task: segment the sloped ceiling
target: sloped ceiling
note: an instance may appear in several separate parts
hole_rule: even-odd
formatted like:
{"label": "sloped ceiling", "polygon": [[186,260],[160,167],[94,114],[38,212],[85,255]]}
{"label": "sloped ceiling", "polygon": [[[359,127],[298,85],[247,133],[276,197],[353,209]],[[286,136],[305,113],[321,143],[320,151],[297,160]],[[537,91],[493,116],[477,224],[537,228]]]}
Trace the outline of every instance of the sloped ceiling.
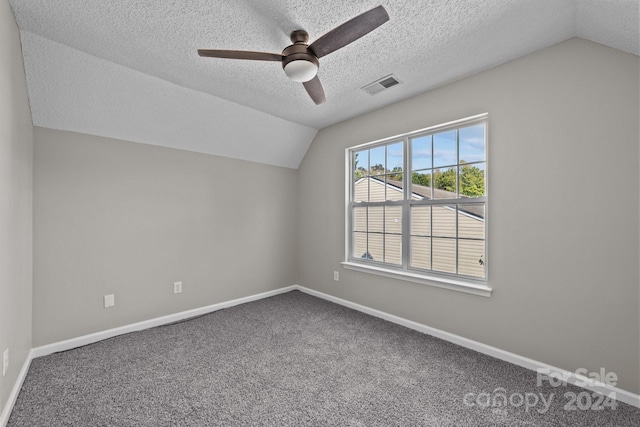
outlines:
{"label": "sloped ceiling", "polygon": [[[640,55],[640,0],[355,0],[347,2],[336,0],[196,0],[186,1],[164,0],[10,0],[21,34],[34,125],[207,153],[293,168],[297,168],[318,129],[446,84],[576,36]],[[202,58],[196,54],[198,48],[232,49],[278,52],[290,44],[289,33],[296,29],[306,29],[312,41],[336,26],[382,3],[391,20],[343,49],[321,58],[319,73],[328,101],[318,107],[310,100],[301,84],[287,80],[279,63]],[[363,86],[393,72],[403,83],[373,96],[359,89]]]}

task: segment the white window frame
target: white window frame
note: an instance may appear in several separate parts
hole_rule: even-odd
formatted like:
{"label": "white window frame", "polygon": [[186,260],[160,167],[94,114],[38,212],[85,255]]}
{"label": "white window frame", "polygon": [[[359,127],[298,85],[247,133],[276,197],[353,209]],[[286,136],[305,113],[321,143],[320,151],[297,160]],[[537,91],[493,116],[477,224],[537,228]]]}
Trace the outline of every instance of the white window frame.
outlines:
{"label": "white window frame", "polygon": [[[345,256],[342,264],[344,268],[391,278],[413,282],[472,294],[487,297],[491,296],[492,290],[488,285],[488,204],[488,162],[488,112],[434,126],[350,147],[345,150]],[[484,203],[485,208],[484,227],[484,252],[485,278],[478,278],[450,273],[414,269],[409,266],[409,240],[410,236],[409,209],[412,204],[409,184],[412,174],[410,166],[411,152],[410,138],[426,134],[432,134],[475,124],[485,122],[485,196],[473,200]],[[357,258],[353,256],[352,246],[353,208],[356,204],[353,200],[355,188],[353,173],[354,152],[394,143],[403,141],[403,186],[404,196],[401,202],[384,202],[381,206],[398,205],[403,205],[402,232],[402,265],[394,265]]]}

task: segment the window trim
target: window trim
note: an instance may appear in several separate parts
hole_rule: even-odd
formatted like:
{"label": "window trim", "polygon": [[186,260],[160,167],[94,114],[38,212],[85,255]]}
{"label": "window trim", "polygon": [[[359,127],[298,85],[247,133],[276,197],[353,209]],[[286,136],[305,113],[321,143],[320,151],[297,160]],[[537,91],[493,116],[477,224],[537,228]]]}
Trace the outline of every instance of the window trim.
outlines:
{"label": "window trim", "polygon": [[340,264],[346,269],[402,280],[431,286],[446,289],[462,292],[485,297],[490,297],[493,289],[486,285],[441,277],[415,273],[412,271],[404,271],[391,269],[376,265],[367,265],[350,261],[344,261]]}
{"label": "window trim", "polygon": [[[353,225],[351,198],[354,190],[352,177],[353,153],[367,148],[371,148],[377,145],[384,145],[402,140],[405,159],[405,167],[410,153],[410,138],[425,133],[433,133],[461,127],[474,122],[485,121],[487,125],[485,129],[486,144],[485,149],[485,165],[489,163],[488,145],[488,112],[437,125],[345,148],[345,255],[342,264],[344,268],[348,269],[427,285],[487,297],[491,297],[492,289],[488,285],[489,270],[487,252],[488,254],[488,173],[485,174],[485,195],[482,199],[485,203],[485,278],[475,278],[442,272],[423,271],[418,269],[409,268],[408,257],[403,254],[403,263],[397,270],[390,265],[382,263],[364,262],[357,262],[351,255],[351,234]],[[407,181],[407,174],[411,175],[411,171],[403,170],[405,181],[403,192],[404,196],[401,204],[407,203],[407,196],[410,191],[410,185]],[[403,223],[408,225],[409,213],[408,209],[403,209]],[[410,239],[409,235],[403,232],[402,239]]]}

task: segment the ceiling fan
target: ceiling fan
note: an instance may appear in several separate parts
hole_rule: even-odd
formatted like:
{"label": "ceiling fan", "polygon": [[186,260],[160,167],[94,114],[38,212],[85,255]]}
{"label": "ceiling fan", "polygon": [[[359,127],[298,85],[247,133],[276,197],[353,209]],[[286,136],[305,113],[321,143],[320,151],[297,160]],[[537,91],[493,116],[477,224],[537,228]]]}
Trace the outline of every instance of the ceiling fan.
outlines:
{"label": "ceiling fan", "polygon": [[383,6],[378,6],[346,22],[330,31],[308,46],[309,34],[303,30],[295,30],[290,35],[292,44],[284,49],[281,54],[276,53],[230,50],[219,50],[199,49],[198,53],[201,57],[205,57],[273,61],[280,61],[286,75],[293,81],[302,82],[307,92],[316,104],[323,104],[326,100],[324,91],[317,74],[319,66],[319,58],[331,53],[347,45],[372,31],[390,19]]}

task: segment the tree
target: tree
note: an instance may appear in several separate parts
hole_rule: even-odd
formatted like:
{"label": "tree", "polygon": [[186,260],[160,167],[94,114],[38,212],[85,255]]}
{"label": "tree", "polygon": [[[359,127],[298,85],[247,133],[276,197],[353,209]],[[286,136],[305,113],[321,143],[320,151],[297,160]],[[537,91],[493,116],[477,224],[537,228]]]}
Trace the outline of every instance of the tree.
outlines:
{"label": "tree", "polygon": [[451,192],[456,192],[456,173],[455,169],[448,169],[443,172],[439,169],[434,170],[434,180],[435,188],[445,190]]}
{"label": "tree", "polygon": [[462,195],[473,197],[483,196],[485,193],[485,182],[484,171],[476,166],[461,164],[460,183],[460,191]]}
{"label": "tree", "polygon": [[[460,175],[459,179],[460,195],[471,197],[483,196],[485,193],[485,182],[484,171],[476,166],[467,164],[463,161],[460,162]],[[435,188],[456,193],[456,169],[449,169],[442,171],[438,168],[434,172],[434,184]]]}
{"label": "tree", "polygon": [[355,177],[357,179],[362,178],[365,174],[366,176],[366,169],[360,166],[358,166],[359,162],[359,158],[358,158],[360,153],[355,153],[354,161]]}
{"label": "tree", "polygon": [[372,174],[370,175],[383,174],[387,171],[386,170],[382,164],[378,164],[371,166],[370,172]]}
{"label": "tree", "polygon": [[422,174],[417,172],[413,172],[412,175],[412,183],[418,185],[429,187],[431,186],[431,178],[430,174]]}
{"label": "tree", "polygon": [[397,166],[395,167],[394,167],[389,176],[390,179],[398,181],[403,181],[402,168],[403,167]]}

